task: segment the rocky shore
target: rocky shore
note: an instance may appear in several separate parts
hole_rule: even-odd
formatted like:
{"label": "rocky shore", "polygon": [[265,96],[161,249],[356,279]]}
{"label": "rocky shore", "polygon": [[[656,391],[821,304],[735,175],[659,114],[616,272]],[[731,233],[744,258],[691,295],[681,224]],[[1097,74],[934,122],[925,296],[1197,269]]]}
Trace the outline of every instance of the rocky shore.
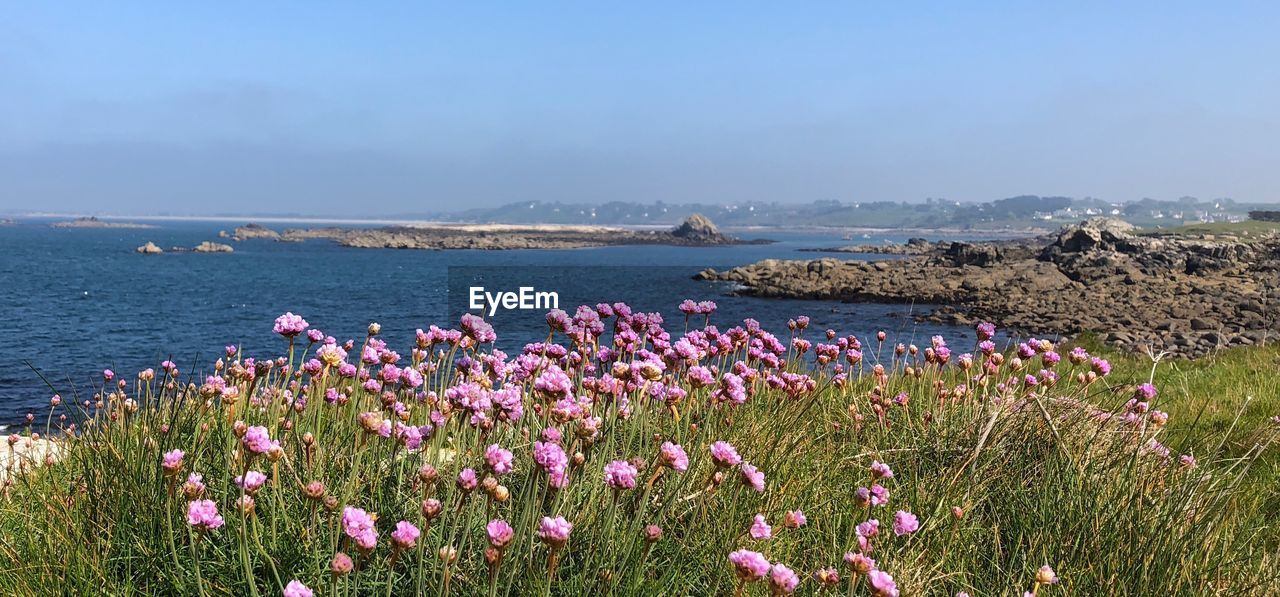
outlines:
{"label": "rocky shore", "polygon": [[54,228],[75,229],[145,229],[154,228],[154,225],[125,222],[114,222],[101,220],[96,217],[82,217],[71,220],[55,222],[49,225]]}
{"label": "rocky shore", "polygon": [[989,320],[1009,329],[1028,334],[1076,334],[1093,331],[1108,342],[1130,351],[1161,351],[1194,358],[1230,346],[1257,344],[1272,340],[1280,329],[1280,237],[1245,241],[1235,238],[1138,235],[1130,224],[1101,218],[1066,227],[1056,236],[981,243],[935,243],[922,253],[898,259],[863,262],[828,258],[813,260],[768,260],[722,272],[704,270],[696,278],[741,283],[739,293],[764,297],[822,299],[866,302],[942,305],[923,317],[928,320],[963,325]]}
{"label": "rocky shore", "polygon": [[[191,252],[198,253],[229,253],[234,251],[234,248],[230,245],[208,241],[204,241],[194,247],[189,248],[183,247],[172,247],[168,252],[179,253]],[[162,254],[166,251],[154,243],[149,241],[143,245],[136,248],[134,252],[142,254]]]}
{"label": "rocky shore", "polygon": [[708,246],[763,243],[768,241],[745,241],[721,233],[711,221],[700,215],[693,215],[674,229],[649,231],[591,226],[522,225],[463,225],[395,226],[370,228],[330,227],[323,228],[289,229],[279,232],[254,224],[236,228],[230,237],[237,240],[264,239],[291,242],[318,239],[328,239],[347,247],[446,250],[462,249],[485,250],[544,249],[561,249],[603,246],[655,244],[685,246]]}

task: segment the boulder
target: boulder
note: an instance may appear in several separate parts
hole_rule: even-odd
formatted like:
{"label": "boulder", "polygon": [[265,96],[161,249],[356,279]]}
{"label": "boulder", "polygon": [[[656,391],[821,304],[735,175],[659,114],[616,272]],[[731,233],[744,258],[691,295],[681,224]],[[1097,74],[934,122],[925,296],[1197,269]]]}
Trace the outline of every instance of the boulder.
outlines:
{"label": "boulder", "polygon": [[714,244],[720,244],[732,241],[720,232],[711,220],[700,214],[693,214],[671,232],[673,236],[697,243]]}
{"label": "boulder", "polygon": [[198,253],[229,253],[235,250],[229,245],[207,241],[204,241],[191,250]]}
{"label": "boulder", "polygon": [[162,248],[157,245],[153,242],[149,241],[143,245],[136,248],[135,251],[141,254],[161,254],[164,252]]}

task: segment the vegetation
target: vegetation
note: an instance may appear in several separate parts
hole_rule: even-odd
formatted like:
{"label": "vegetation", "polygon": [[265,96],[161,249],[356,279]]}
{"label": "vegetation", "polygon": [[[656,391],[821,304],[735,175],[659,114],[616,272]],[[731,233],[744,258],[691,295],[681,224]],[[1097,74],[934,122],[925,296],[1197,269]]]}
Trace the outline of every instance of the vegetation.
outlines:
{"label": "vegetation", "polygon": [[[1277,349],[1234,350],[1196,363],[1107,354],[1088,340],[1073,348],[1035,340],[998,349],[990,325],[979,326],[980,345],[953,349],[941,337],[920,348],[808,329],[801,316],[779,337],[748,321],[734,328],[707,327],[715,304],[687,302],[684,329],[618,304],[548,314],[549,338],[511,357],[493,349],[494,331],[480,319],[465,315],[459,330],[423,330],[405,357],[381,343],[376,323],[359,343],[334,340],[290,313],[277,320],[282,355],[252,358],[233,346],[206,374],[186,375],[169,361],[128,381],[106,370],[101,389],[50,408],[44,434],[60,420],[66,448],[61,462],[10,470],[0,508],[0,590],[7,594],[601,594],[1036,594],[1264,594],[1276,584],[1274,456]],[[9,441],[31,442],[31,428]],[[83,409],[62,420],[68,405]]]}
{"label": "vegetation", "polygon": [[1235,236],[1243,240],[1260,239],[1280,233],[1280,222],[1247,220],[1239,222],[1228,222],[1193,224],[1163,229],[1150,229],[1143,232],[1150,235],[1197,236],[1205,235],[1222,236]]}

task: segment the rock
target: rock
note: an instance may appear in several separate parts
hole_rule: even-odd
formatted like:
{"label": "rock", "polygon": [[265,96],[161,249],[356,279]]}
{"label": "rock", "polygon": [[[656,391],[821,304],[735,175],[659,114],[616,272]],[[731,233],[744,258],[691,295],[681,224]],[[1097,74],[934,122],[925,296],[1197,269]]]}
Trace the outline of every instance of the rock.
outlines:
{"label": "rock", "polygon": [[229,253],[234,251],[234,248],[229,245],[207,241],[204,241],[192,249],[193,252],[202,253]]}
{"label": "rock", "polygon": [[157,245],[153,242],[149,241],[143,245],[136,248],[135,251],[142,254],[161,254],[164,252],[162,248]]}
{"label": "rock", "polygon": [[696,242],[710,244],[722,244],[731,240],[719,232],[718,228],[705,216],[696,213],[691,215],[680,225],[671,231],[672,236]]}
{"label": "rock", "polygon": [[281,235],[276,231],[265,227],[255,223],[248,224],[235,228],[232,234],[232,238],[238,241],[250,239],[256,239],[279,240]]}
{"label": "rock", "polygon": [[956,266],[970,265],[985,267],[999,262],[1002,257],[998,247],[987,244],[976,244],[965,242],[951,242],[945,252],[945,256]]}
{"label": "rock", "polygon": [[1192,318],[1190,321],[1190,325],[1191,329],[1196,331],[1213,330],[1218,327],[1212,323],[1201,318]]}

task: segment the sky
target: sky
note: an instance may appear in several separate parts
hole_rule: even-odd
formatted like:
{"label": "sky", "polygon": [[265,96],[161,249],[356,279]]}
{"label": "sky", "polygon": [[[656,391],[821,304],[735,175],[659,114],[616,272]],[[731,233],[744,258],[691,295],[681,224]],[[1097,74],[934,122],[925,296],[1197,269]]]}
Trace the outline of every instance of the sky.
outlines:
{"label": "sky", "polygon": [[625,8],[597,2],[353,3],[307,2],[67,2],[0,2],[0,209],[128,213],[294,213],[356,216],[446,211],[532,200],[598,203],[611,200],[722,203],[952,199],[979,202],[1022,194],[1092,196],[1112,200],[1232,197],[1242,202],[1280,200],[1280,3],[1191,2],[1107,3],[1071,2],[641,2]]}

